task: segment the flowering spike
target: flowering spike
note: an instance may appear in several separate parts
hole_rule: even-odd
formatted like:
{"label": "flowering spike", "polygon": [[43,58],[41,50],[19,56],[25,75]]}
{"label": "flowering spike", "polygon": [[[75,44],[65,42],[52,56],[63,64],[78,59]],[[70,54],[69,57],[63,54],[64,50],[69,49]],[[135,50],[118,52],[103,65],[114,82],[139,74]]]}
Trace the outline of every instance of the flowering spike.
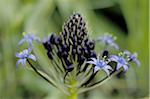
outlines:
{"label": "flowering spike", "polygon": [[[50,59],[52,67],[49,69],[48,73],[44,66],[40,68],[35,69],[37,68],[28,60],[31,59],[35,61],[36,61],[36,57],[32,54],[31,53],[33,45],[33,41],[36,40],[36,41],[40,41],[40,39],[32,34],[27,34],[23,33],[24,37],[19,43],[19,45],[20,45],[25,42],[29,43],[29,48],[28,50],[26,49],[21,52],[16,54],[16,55],[19,59],[16,64],[17,68],[19,64],[21,64],[25,67],[27,61],[31,67],[36,73],[47,81],[54,86],[62,90],[63,92],[68,93],[68,91],[74,92],[79,91],[79,94],[82,90],[90,88],[91,90],[91,87],[97,86],[108,78],[117,73],[121,71],[120,70],[122,67],[124,71],[127,72],[129,67],[129,62],[135,62],[138,66],[140,63],[138,59],[137,61],[137,54],[132,54],[128,51],[124,51],[122,54],[122,52],[117,55],[111,55],[111,52],[107,52],[109,51],[109,49],[105,49],[102,54],[101,56],[97,55],[94,49],[95,49],[95,41],[90,39],[88,35],[87,26],[86,28],[86,23],[83,18],[79,13],[74,13],[64,25],[63,24],[62,31],[59,35],[54,34],[56,33],[52,33],[49,37],[44,39],[42,43],[44,47],[46,50],[47,57]],[[97,39],[99,41],[116,49],[119,49],[118,45],[115,42],[116,38],[109,34],[105,34]],[[94,79],[96,75],[100,70],[104,71],[105,72],[107,76],[105,76],[103,80],[102,78],[100,81],[95,81],[98,79]]]}
{"label": "flowering spike", "polygon": [[[72,16],[71,16],[69,20],[64,24],[63,29],[60,35],[57,35],[51,34],[50,38],[46,40],[44,40],[43,44],[49,54],[48,55],[50,59],[53,59],[53,52],[57,53],[57,57],[58,56],[61,61],[62,59],[63,65],[65,62],[66,70],[71,72],[74,68],[72,64],[74,64],[72,63],[77,60],[76,59],[75,57],[77,57],[78,66],[80,70],[80,68],[84,61],[90,59],[92,57],[96,58],[96,55],[94,50],[95,44],[95,42],[89,39],[87,35],[86,23],[85,22],[81,16],[80,14],[76,13]],[[53,50],[52,47],[56,47],[56,50]]]}

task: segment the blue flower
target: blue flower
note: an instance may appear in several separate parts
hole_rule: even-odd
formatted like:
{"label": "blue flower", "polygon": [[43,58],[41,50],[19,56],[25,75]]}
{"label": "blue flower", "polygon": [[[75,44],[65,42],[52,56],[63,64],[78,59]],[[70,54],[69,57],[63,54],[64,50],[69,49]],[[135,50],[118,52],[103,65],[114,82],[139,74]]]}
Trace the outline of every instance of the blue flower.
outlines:
{"label": "blue flower", "polygon": [[127,61],[123,56],[111,55],[109,59],[111,60],[109,61],[113,61],[117,62],[117,66],[116,69],[119,70],[121,68],[123,68],[125,72],[127,72],[129,67],[129,65]]}
{"label": "blue flower", "polygon": [[127,55],[127,56],[129,59],[129,61],[134,61],[132,62],[136,63],[139,67],[141,63],[140,62],[137,58],[137,53],[132,54],[128,51],[127,50],[123,52],[125,53],[123,54]]}
{"label": "blue flower", "polygon": [[24,43],[25,42],[27,42],[29,45],[32,50],[32,45],[34,44],[32,44],[34,40],[38,42],[40,42],[40,38],[37,37],[33,34],[22,34],[24,35],[23,39],[19,41],[18,45],[20,45]]}
{"label": "blue flower", "polygon": [[94,72],[96,72],[100,70],[102,70],[109,76],[110,73],[109,70],[114,70],[110,67],[112,66],[109,66],[105,60],[100,60],[95,58],[91,58],[91,61],[87,61],[86,63],[93,64],[95,65],[94,70]]}
{"label": "blue flower", "polygon": [[105,34],[102,36],[98,37],[98,39],[96,40],[100,41],[106,45],[107,45],[114,47],[117,51],[119,48],[119,46],[115,43],[116,37],[114,37],[110,34]]}
{"label": "blue flower", "polygon": [[29,54],[32,52],[26,49],[21,52],[16,54],[16,57],[20,58],[19,59],[16,64],[16,66],[17,68],[19,64],[22,64],[25,68],[26,64],[27,59],[31,59],[35,61],[36,61],[36,57],[32,54]]}

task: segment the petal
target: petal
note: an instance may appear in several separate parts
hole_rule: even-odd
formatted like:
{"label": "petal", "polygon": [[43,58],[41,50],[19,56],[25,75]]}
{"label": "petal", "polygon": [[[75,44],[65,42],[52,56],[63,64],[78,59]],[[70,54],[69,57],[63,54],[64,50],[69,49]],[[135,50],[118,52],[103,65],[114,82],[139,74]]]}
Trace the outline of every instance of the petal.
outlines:
{"label": "petal", "polygon": [[20,59],[22,60],[21,63],[24,68],[26,65],[26,59]]}
{"label": "petal", "polygon": [[107,74],[108,77],[110,75],[110,71],[108,69],[104,68],[103,67],[103,71]]}
{"label": "petal", "polygon": [[24,43],[25,41],[24,37],[23,39],[19,41],[18,45],[22,45],[23,41]]}
{"label": "petal", "polygon": [[141,65],[140,61],[136,59],[134,62],[139,66]]}
{"label": "petal", "polygon": [[24,49],[26,50],[23,50],[23,54],[26,55],[30,54],[29,53],[28,49]]}
{"label": "petal", "polygon": [[103,68],[105,68],[110,70],[114,70],[113,69],[111,66],[107,65]]}
{"label": "petal", "polygon": [[32,39],[28,39],[27,42],[29,45],[30,46],[34,45],[33,44],[33,40]]}
{"label": "petal", "polygon": [[115,48],[117,50],[119,50],[119,46],[115,43],[111,43],[111,46]]}
{"label": "petal", "polygon": [[117,62],[117,66],[116,69],[119,70],[122,66],[122,64],[118,63]]}
{"label": "petal", "polygon": [[36,61],[36,57],[32,54],[31,54],[27,57],[29,58],[35,61]]}
{"label": "petal", "polygon": [[22,61],[22,59],[19,59],[16,64],[16,68],[18,68],[19,65]]}
{"label": "petal", "polygon": [[117,63],[118,58],[119,57],[115,55],[111,55],[109,59],[112,61],[116,61]]}
{"label": "petal", "polygon": [[93,60],[96,64],[97,60],[96,58],[95,58],[91,58],[91,60]]}
{"label": "petal", "polygon": [[124,71],[127,72],[129,67],[127,65],[123,65]]}
{"label": "petal", "polygon": [[16,55],[16,57],[21,58],[23,56],[19,53],[16,53],[15,57]]}
{"label": "petal", "polygon": [[128,55],[132,54],[127,50],[126,51],[125,49],[124,54]]}
{"label": "petal", "polygon": [[97,64],[93,61],[87,61],[86,63],[92,64],[96,65]]}
{"label": "petal", "polygon": [[94,73],[101,69],[99,66],[95,66],[94,69]]}

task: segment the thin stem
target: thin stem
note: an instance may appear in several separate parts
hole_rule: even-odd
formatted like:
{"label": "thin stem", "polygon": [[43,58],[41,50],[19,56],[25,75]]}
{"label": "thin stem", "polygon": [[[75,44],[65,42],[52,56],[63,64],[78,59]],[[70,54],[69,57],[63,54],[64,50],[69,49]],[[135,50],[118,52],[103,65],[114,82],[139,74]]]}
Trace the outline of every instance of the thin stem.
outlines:
{"label": "thin stem", "polygon": [[95,88],[101,85],[110,79],[115,75],[121,71],[119,70],[115,72],[112,72],[110,76],[107,76],[105,77],[101,80],[91,85],[87,86],[85,86],[87,87],[82,89],[78,92],[80,93],[83,93],[84,92]]}
{"label": "thin stem", "polygon": [[27,58],[27,61],[33,70],[41,77],[49,83],[53,85],[53,86],[57,88],[57,86],[55,85],[49,80],[45,77],[39,72],[38,71],[31,63]]}

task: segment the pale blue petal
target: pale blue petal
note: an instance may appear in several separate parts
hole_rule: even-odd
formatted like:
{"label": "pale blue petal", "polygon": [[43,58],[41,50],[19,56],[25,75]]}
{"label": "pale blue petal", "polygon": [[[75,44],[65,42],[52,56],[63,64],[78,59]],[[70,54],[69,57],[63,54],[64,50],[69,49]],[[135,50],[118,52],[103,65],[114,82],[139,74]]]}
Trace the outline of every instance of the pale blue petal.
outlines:
{"label": "pale blue petal", "polygon": [[22,61],[21,62],[23,67],[27,66],[26,65],[26,59],[22,59]]}
{"label": "pale blue petal", "polygon": [[141,64],[139,60],[135,60],[135,62],[139,67]]}
{"label": "pale blue petal", "polygon": [[107,65],[106,64],[105,68],[110,70],[114,70],[113,69],[111,66]]}
{"label": "pale blue petal", "polygon": [[19,59],[16,64],[16,68],[18,68],[19,64],[22,63],[22,59]]}
{"label": "pale blue petal", "polygon": [[23,41],[24,43],[25,41],[24,37],[23,39],[19,41],[18,45],[22,45]]}
{"label": "pale blue petal", "polygon": [[91,58],[91,60],[92,60],[96,63],[97,63],[97,59],[95,58]]}
{"label": "pale blue petal", "polygon": [[117,50],[119,50],[119,46],[115,43],[111,43],[111,46],[115,48]]}
{"label": "pale blue petal", "polygon": [[19,58],[21,57],[21,54],[20,53],[16,53],[16,55],[15,56]]}
{"label": "pale blue petal", "polygon": [[35,61],[36,61],[36,57],[32,54],[31,54],[27,57],[29,58]]}
{"label": "pale blue petal", "polygon": [[124,71],[127,72],[129,67],[127,65],[123,65]]}
{"label": "pale blue petal", "polygon": [[116,61],[117,63],[118,59],[118,56],[114,55],[111,55],[109,59],[112,61]]}
{"label": "pale blue petal", "polygon": [[100,70],[101,68],[99,66],[95,66],[94,69],[94,73]]}
{"label": "pale blue petal", "polygon": [[117,66],[116,69],[119,70],[122,66],[122,64],[118,63],[117,62]]}
{"label": "pale blue petal", "polygon": [[25,55],[29,55],[29,51],[26,49],[24,50],[23,51],[24,56]]}
{"label": "pale blue petal", "polygon": [[103,67],[103,71],[107,74],[108,77],[110,75],[110,71],[108,69],[104,68]]}
{"label": "pale blue petal", "polygon": [[127,50],[126,51],[125,49],[124,54],[128,55],[132,54]]}
{"label": "pale blue petal", "polygon": [[96,65],[96,63],[92,61],[87,61],[86,63],[92,64]]}

